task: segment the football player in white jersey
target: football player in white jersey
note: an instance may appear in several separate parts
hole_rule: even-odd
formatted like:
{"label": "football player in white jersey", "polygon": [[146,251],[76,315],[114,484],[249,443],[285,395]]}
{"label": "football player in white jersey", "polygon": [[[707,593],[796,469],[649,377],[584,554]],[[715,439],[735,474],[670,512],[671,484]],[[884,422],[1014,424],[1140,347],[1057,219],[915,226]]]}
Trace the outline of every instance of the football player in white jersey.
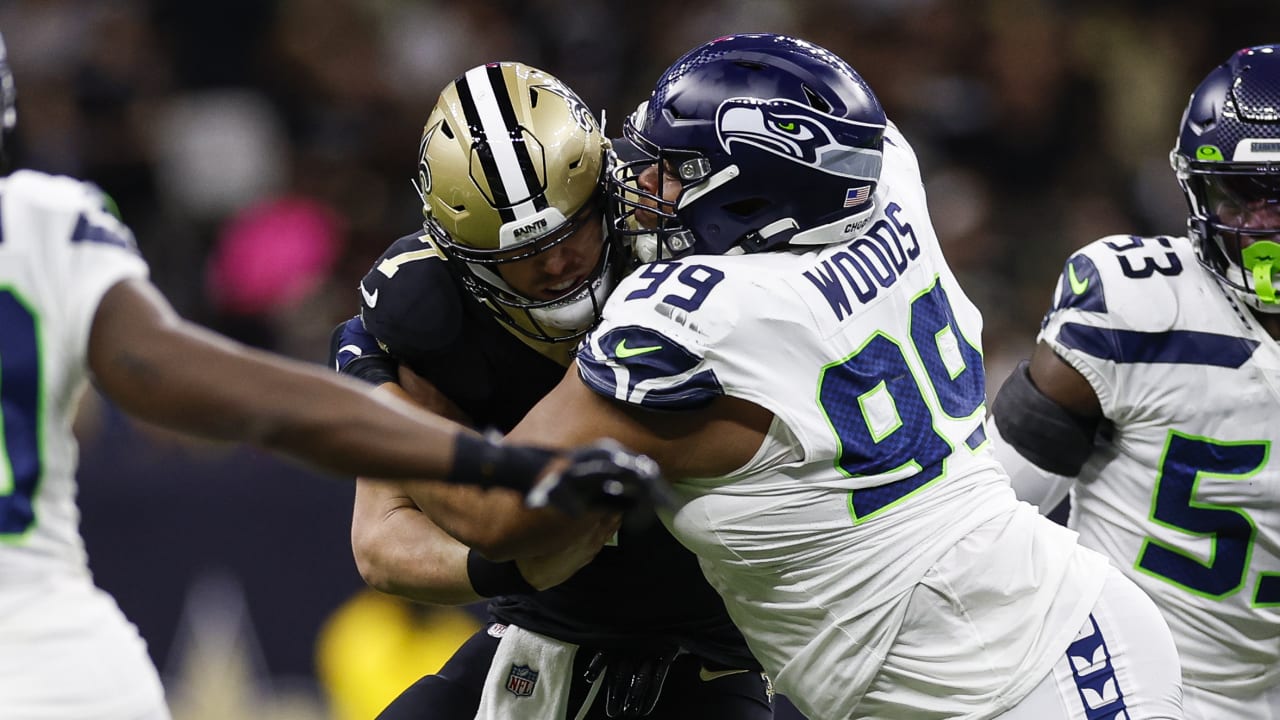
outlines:
{"label": "football player in white jersey", "polygon": [[1276,293],[1280,253],[1280,44],[1242,49],[1212,71],[1190,97],[1171,161],[1190,208],[1188,237],[1110,236],[1089,245],[1068,258],[1033,354],[1003,385],[992,406],[998,456],[1010,473],[1019,496],[1050,512],[1071,488],[1070,524],[1084,543],[1105,553],[1158,603],[1174,634],[1183,668],[1187,717],[1280,719],[1280,465],[1270,459],[1271,445],[1280,440],[1280,301]]}
{"label": "football player in white jersey", "polygon": [[777,687],[814,720],[857,718],[1002,718],[1006,720],[1181,718],[1179,669],[1170,631],[1150,600],[1101,556],[1015,498],[986,440],[980,317],[948,269],[931,226],[916,158],[862,79],[840,57],[806,42],[778,35],[735,35],[708,42],[675,61],[627,124],[626,137],[650,156],[614,173],[617,229],[647,236],[658,258],[621,281],[567,376],[513,431],[511,438],[558,445],[609,436],[643,449],[662,464],[682,503],[662,516],[677,538],[700,556],[703,569]]}
{"label": "football player in white jersey", "polygon": [[[0,178],[0,565],[0,718],[7,720],[162,720],[168,717],[161,685],[143,641],[110,596],[94,586],[77,524],[76,487],[77,446],[71,424],[90,375],[101,390],[126,411],[149,421],[208,438],[251,442],[336,471],[384,477],[441,477],[451,481],[528,488],[549,463],[568,467],[554,477],[563,500],[576,506],[580,496],[607,503],[654,479],[640,458],[608,448],[589,448],[569,455],[569,464],[539,449],[505,447],[469,434],[434,415],[373,393],[368,387],[317,367],[246,348],[181,320],[151,283],[128,228],[104,208],[105,196],[90,183],[23,170]],[[0,40],[0,149],[9,150],[16,118],[14,84]],[[628,487],[610,486],[618,478]]]}

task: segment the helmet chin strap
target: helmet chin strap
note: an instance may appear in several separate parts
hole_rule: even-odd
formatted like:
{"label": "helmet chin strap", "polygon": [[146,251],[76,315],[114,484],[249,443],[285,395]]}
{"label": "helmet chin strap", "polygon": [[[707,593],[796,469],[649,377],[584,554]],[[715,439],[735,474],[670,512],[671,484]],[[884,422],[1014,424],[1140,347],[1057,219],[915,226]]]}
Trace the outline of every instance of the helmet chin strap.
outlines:
{"label": "helmet chin strap", "polygon": [[1251,273],[1254,291],[1265,307],[1265,312],[1280,312],[1280,301],[1277,297],[1275,282],[1276,265],[1280,265],[1280,243],[1268,240],[1264,240],[1253,243],[1241,251],[1242,266]]}

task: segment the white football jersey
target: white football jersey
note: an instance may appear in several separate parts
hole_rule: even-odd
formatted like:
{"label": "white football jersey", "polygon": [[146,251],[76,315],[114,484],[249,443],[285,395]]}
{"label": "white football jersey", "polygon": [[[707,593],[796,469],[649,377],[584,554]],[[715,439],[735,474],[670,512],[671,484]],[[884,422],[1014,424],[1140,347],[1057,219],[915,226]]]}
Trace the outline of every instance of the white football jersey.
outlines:
{"label": "white football jersey", "polygon": [[1271,446],[1280,440],[1280,347],[1198,261],[1188,238],[1111,236],[1091,244],[1068,259],[1039,338],[1090,381],[1108,424],[1072,491],[1071,525],[1086,544],[1105,553],[1159,604],[1175,636],[1187,685],[1230,696],[1255,695],[1280,685],[1280,464],[1270,459]]}
{"label": "white football jersey", "polygon": [[1031,507],[1016,501],[984,438],[985,384],[980,346],[981,317],[952,276],[933,233],[915,155],[892,126],[886,134],[884,168],[872,218],[846,229],[848,241],[814,249],[733,256],[696,256],[645,265],[622,282],[606,306],[603,323],[586,339],[579,356],[580,375],[593,390],[622,401],[654,409],[690,409],[727,394],[765,407],[776,415],[769,437],[751,463],[727,477],[676,482],[683,505],[665,520],[675,535],[702,558],[703,569],[778,688],[813,718],[900,717],[900,707],[918,708],[922,717],[992,717],[1028,693],[1065,651],[1098,595],[1106,570],[1105,558],[1077,546],[1071,532],[1037,517]]}
{"label": "white football jersey", "polygon": [[87,383],[86,354],[93,317],[104,293],[122,279],[147,277],[147,267],[135,249],[132,233],[103,207],[105,197],[93,186],[68,178],[21,170],[0,180],[0,398],[3,402],[3,444],[0,459],[0,654],[0,714],[7,718],[134,717],[155,705],[161,689],[141,639],[110,597],[93,586],[79,529],[75,476],[78,450],[71,426]]}

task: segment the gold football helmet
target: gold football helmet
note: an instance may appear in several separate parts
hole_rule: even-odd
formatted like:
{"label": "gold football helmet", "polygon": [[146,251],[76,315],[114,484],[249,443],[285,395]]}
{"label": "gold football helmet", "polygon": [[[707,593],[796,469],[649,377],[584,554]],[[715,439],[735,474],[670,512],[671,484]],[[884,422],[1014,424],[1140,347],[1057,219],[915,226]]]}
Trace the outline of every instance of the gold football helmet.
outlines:
{"label": "gold football helmet", "polygon": [[[608,293],[616,282],[625,258],[604,224],[603,182],[613,164],[611,146],[585,104],[560,80],[540,70],[517,62],[487,63],[468,71],[444,88],[424,128],[420,146],[418,188],[422,198],[426,231],[471,293],[502,321],[529,340],[544,343],[578,339],[595,324]],[[598,260],[534,294],[509,282],[516,275],[510,265],[547,253],[573,237],[575,245],[589,243],[586,253],[594,257],[599,242]]]}

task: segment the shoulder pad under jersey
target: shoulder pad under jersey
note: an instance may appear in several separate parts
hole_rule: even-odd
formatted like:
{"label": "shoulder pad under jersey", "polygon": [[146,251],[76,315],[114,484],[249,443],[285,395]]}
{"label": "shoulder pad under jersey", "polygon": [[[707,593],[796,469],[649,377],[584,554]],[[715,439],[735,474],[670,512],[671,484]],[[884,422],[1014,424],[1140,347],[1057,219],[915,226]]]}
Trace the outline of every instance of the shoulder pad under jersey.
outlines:
{"label": "shoulder pad under jersey", "polygon": [[371,268],[360,283],[361,315],[365,326],[392,355],[402,358],[425,352],[433,352],[450,345],[459,336],[464,318],[463,304],[465,291],[453,276],[436,246],[419,233],[397,240]]}

